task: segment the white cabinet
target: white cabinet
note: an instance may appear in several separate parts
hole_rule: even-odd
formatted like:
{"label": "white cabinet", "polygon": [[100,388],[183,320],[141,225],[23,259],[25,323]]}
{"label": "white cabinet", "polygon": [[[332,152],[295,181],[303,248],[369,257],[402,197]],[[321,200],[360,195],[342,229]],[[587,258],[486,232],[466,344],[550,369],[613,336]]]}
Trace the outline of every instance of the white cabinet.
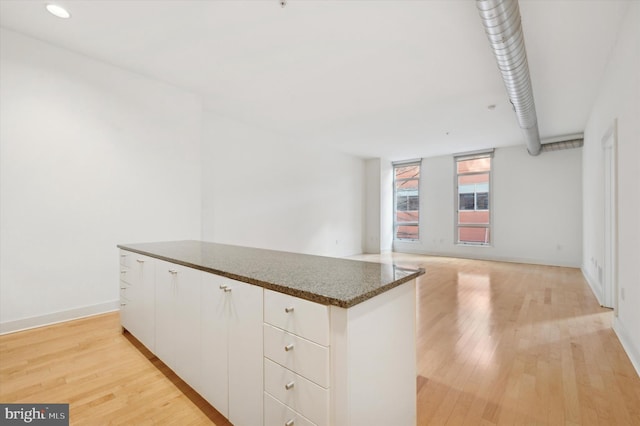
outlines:
{"label": "white cabinet", "polygon": [[197,387],[197,382],[200,377],[200,349],[201,345],[200,336],[201,318],[200,313],[201,271],[160,260],[156,260],[156,276],[155,285],[156,305],[155,354],[177,374],[193,387]]}
{"label": "white cabinet", "polygon": [[[330,425],[330,307],[324,305],[265,289],[264,302],[265,306],[264,317],[264,371],[265,426],[302,423],[306,422],[319,426]],[[280,404],[274,404],[273,399]]]}
{"label": "white cabinet", "polygon": [[127,251],[120,250],[120,265],[121,325],[150,350],[154,352],[155,332],[155,296],[154,292],[155,278],[154,258]]}
{"label": "white cabinet", "polygon": [[210,403],[236,426],[251,426],[263,424],[263,358],[262,354],[263,340],[262,332],[263,310],[263,288],[211,274],[203,274],[202,287],[202,369],[199,391]]}
{"label": "white cabinet", "polygon": [[416,342],[415,338],[416,304],[415,280],[412,280],[347,309],[331,306],[331,425],[340,426],[392,425],[397,426],[416,426]]}
{"label": "white cabinet", "polygon": [[196,389],[201,395],[225,417],[229,419],[228,400],[228,312],[226,301],[228,292],[224,292],[226,282],[225,278],[210,274],[204,274],[202,278],[202,287],[201,310],[202,314],[201,327],[201,376],[199,385]]}
{"label": "white cabinet", "polygon": [[415,279],[348,308],[324,305],[210,273],[123,250],[120,255],[121,324],[236,426],[360,426],[377,425],[416,426],[416,404]]}
{"label": "white cabinet", "polygon": [[312,381],[325,388],[329,388],[330,366],[330,361],[329,348],[267,324],[264,324],[264,356]]}
{"label": "white cabinet", "polygon": [[313,302],[289,295],[269,290],[265,290],[265,323],[271,324],[277,327],[325,346],[330,345],[329,314],[329,306]]}
{"label": "white cabinet", "polygon": [[299,425],[332,426],[357,426],[380,425],[415,426],[416,420],[415,279],[347,309],[334,306],[327,306],[265,289],[264,302],[264,378],[265,426]]}
{"label": "white cabinet", "polygon": [[329,390],[324,388],[284,367],[265,358],[265,395],[269,395],[274,397],[288,407],[311,421],[315,424],[325,426],[329,424]]}

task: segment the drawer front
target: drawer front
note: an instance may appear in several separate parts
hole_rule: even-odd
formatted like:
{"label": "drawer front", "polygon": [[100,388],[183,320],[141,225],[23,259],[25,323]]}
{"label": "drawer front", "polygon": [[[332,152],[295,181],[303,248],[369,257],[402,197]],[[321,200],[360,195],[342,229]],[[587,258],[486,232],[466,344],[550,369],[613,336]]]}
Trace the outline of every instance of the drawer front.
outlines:
{"label": "drawer front", "polygon": [[128,291],[131,287],[129,283],[126,282],[121,280],[119,283],[120,294],[120,298],[127,298],[131,296],[128,296]]}
{"label": "drawer front", "polygon": [[329,388],[329,349],[325,347],[282,330],[273,326],[264,324],[264,356],[325,388]]}
{"label": "drawer front", "polygon": [[132,277],[130,268],[127,266],[120,265],[120,280],[129,283],[131,283],[131,279]]}
{"label": "drawer front", "polygon": [[264,407],[265,412],[264,421],[264,426],[316,426],[310,421],[283,404],[265,392],[264,395]]}
{"label": "drawer front", "polygon": [[269,290],[265,290],[264,297],[264,314],[265,322],[322,345],[329,346],[329,307],[324,305]]}
{"label": "drawer front", "polygon": [[128,251],[122,250],[121,249],[119,254],[120,260],[120,266],[123,267],[130,267],[132,262],[134,261],[134,253]]}
{"label": "drawer front", "polygon": [[328,425],[329,391],[281,366],[265,358],[264,381],[266,391],[285,405],[289,407],[319,426],[323,426]]}

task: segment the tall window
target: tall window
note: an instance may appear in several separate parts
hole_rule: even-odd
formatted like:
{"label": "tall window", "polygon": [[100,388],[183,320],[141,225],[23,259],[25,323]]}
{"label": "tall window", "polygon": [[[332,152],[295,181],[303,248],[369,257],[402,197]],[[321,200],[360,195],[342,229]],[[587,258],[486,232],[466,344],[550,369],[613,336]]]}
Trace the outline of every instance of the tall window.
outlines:
{"label": "tall window", "polygon": [[394,238],[398,240],[419,240],[419,197],[420,161],[411,161],[413,162],[394,163]]}
{"label": "tall window", "polygon": [[491,175],[491,162],[494,151],[471,155],[455,156],[456,170],[456,239],[458,244],[490,245],[491,241],[490,187]]}

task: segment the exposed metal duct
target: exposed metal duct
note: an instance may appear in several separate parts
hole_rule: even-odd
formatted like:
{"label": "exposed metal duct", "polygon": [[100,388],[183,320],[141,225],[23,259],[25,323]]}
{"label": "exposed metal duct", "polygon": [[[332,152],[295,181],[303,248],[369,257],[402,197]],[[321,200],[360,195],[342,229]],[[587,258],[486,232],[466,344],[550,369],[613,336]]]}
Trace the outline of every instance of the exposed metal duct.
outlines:
{"label": "exposed metal duct", "polygon": [[580,134],[576,134],[560,136],[559,137],[542,140],[542,147],[541,151],[544,152],[556,151],[561,150],[579,148],[583,146],[584,142],[584,136],[581,132]]}
{"label": "exposed metal duct", "polygon": [[485,31],[495,55],[510,101],[513,106],[519,126],[522,130],[528,151],[532,155],[538,155],[541,151],[541,144],[538,127],[532,88],[529,72],[518,4],[518,0],[476,0],[476,5],[480,15]]}

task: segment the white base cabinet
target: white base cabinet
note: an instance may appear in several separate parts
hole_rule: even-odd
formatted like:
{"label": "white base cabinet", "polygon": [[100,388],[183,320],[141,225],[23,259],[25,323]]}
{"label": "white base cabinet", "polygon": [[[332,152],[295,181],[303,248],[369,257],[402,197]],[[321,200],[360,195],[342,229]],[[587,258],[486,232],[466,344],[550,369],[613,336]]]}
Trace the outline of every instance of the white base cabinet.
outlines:
{"label": "white base cabinet", "polygon": [[416,426],[416,306],[415,279],[346,309],[313,302],[202,271],[122,250],[120,254],[121,324],[236,426],[364,426],[377,425]]}
{"label": "white base cabinet", "polygon": [[263,360],[262,356],[263,338],[262,332],[263,310],[263,288],[211,274],[203,273],[202,291],[202,370],[199,391],[212,405],[236,426],[263,425]]}
{"label": "white base cabinet", "polygon": [[120,251],[120,267],[121,325],[126,329],[151,351],[155,351],[155,264],[153,258],[128,251]]}
{"label": "white base cabinet", "polygon": [[200,378],[201,318],[200,304],[201,294],[201,271],[157,259],[156,264],[155,298],[156,304],[156,323],[155,354],[179,376],[196,389]]}
{"label": "white base cabinet", "polygon": [[362,426],[379,425],[412,426],[416,424],[416,406],[415,279],[347,309],[319,304],[265,289],[264,362],[264,376],[265,426],[300,425],[329,426]]}
{"label": "white base cabinet", "polygon": [[400,426],[415,426],[417,421],[416,404],[416,302],[415,279],[347,309],[331,306],[331,407],[332,405],[330,425],[341,426],[391,425]]}
{"label": "white base cabinet", "polygon": [[224,287],[226,283],[224,278],[210,274],[205,274],[202,278],[202,295],[201,302],[202,322],[201,335],[200,339],[202,343],[201,352],[201,379],[197,391],[225,417],[229,419],[229,384],[228,357],[229,311]]}

